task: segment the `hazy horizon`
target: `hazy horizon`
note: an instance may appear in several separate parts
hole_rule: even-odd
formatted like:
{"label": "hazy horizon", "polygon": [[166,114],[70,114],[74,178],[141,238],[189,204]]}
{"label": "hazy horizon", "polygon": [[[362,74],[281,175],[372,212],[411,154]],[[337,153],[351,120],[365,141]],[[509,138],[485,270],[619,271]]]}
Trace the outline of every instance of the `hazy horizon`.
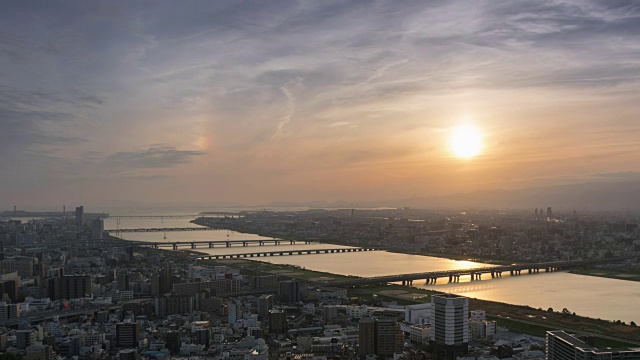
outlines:
{"label": "hazy horizon", "polygon": [[[226,203],[258,205],[273,202],[345,201],[354,203],[444,196],[496,190],[513,190],[586,183],[621,183],[617,193],[640,180],[640,102],[640,5],[630,2],[535,1],[421,2],[152,2],[45,2],[23,1],[0,3],[0,168],[0,201],[5,208],[59,207],[63,204],[117,206],[167,204]],[[469,124],[479,146],[467,154],[452,148],[457,130]],[[611,206],[636,200],[612,194]],[[593,196],[588,203],[603,202]]]}

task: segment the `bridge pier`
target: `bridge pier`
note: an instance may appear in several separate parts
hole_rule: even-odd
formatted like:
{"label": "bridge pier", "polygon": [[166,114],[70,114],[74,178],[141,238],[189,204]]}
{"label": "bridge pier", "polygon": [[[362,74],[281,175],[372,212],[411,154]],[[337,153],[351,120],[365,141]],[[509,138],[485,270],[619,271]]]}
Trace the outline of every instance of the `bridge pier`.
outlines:
{"label": "bridge pier", "polygon": [[195,243],[191,243],[191,249],[195,249],[196,247]]}
{"label": "bridge pier", "polygon": [[231,243],[227,241],[226,243],[226,247],[231,247]]}
{"label": "bridge pier", "polygon": [[177,251],[177,247],[178,247],[176,243],[175,243],[173,244],[172,244],[174,252],[176,249]]}
{"label": "bridge pier", "polygon": [[209,248],[214,248],[214,243],[213,242],[209,242],[208,244]]}

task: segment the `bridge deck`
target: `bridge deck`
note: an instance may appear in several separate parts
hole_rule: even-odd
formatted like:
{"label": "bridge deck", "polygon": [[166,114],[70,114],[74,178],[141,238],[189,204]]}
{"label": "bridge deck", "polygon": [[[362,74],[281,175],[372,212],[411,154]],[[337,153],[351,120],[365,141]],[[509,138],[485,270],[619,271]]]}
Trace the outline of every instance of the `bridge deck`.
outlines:
{"label": "bridge deck", "polygon": [[201,255],[194,256],[195,259],[200,260],[243,258],[254,257],[284,256],[301,255],[324,254],[347,253],[369,251],[378,251],[381,249],[373,248],[326,248],[324,249],[312,249],[280,250],[257,252],[252,252],[236,254],[223,254]]}

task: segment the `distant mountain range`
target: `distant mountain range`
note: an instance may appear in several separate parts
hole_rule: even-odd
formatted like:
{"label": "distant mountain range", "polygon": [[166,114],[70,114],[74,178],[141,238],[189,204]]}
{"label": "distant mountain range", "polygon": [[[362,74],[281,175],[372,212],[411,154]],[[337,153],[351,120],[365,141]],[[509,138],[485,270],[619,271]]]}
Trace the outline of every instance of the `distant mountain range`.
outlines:
{"label": "distant mountain range", "polygon": [[345,208],[400,207],[425,208],[498,208],[527,209],[552,207],[559,210],[636,210],[640,209],[640,181],[624,182],[614,181],[612,182],[597,182],[563,185],[536,187],[514,190],[483,190],[444,196],[416,197],[394,200],[358,202],[339,201],[331,202],[322,201],[300,202],[273,202],[260,207],[277,207]]}

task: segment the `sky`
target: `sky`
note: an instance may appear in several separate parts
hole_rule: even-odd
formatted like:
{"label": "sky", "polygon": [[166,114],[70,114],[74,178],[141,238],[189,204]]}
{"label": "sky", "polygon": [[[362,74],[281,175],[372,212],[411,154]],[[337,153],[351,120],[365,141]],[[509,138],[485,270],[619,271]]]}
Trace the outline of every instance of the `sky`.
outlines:
{"label": "sky", "polygon": [[[512,189],[614,178],[640,178],[640,3],[627,1],[194,1],[7,1],[0,3],[0,207],[73,204],[112,205],[173,203],[230,203],[259,204],[274,201],[365,201],[453,194],[488,189]],[[462,124],[472,125],[481,132],[483,146],[480,155],[466,159],[456,157],[449,147],[451,134]]]}

